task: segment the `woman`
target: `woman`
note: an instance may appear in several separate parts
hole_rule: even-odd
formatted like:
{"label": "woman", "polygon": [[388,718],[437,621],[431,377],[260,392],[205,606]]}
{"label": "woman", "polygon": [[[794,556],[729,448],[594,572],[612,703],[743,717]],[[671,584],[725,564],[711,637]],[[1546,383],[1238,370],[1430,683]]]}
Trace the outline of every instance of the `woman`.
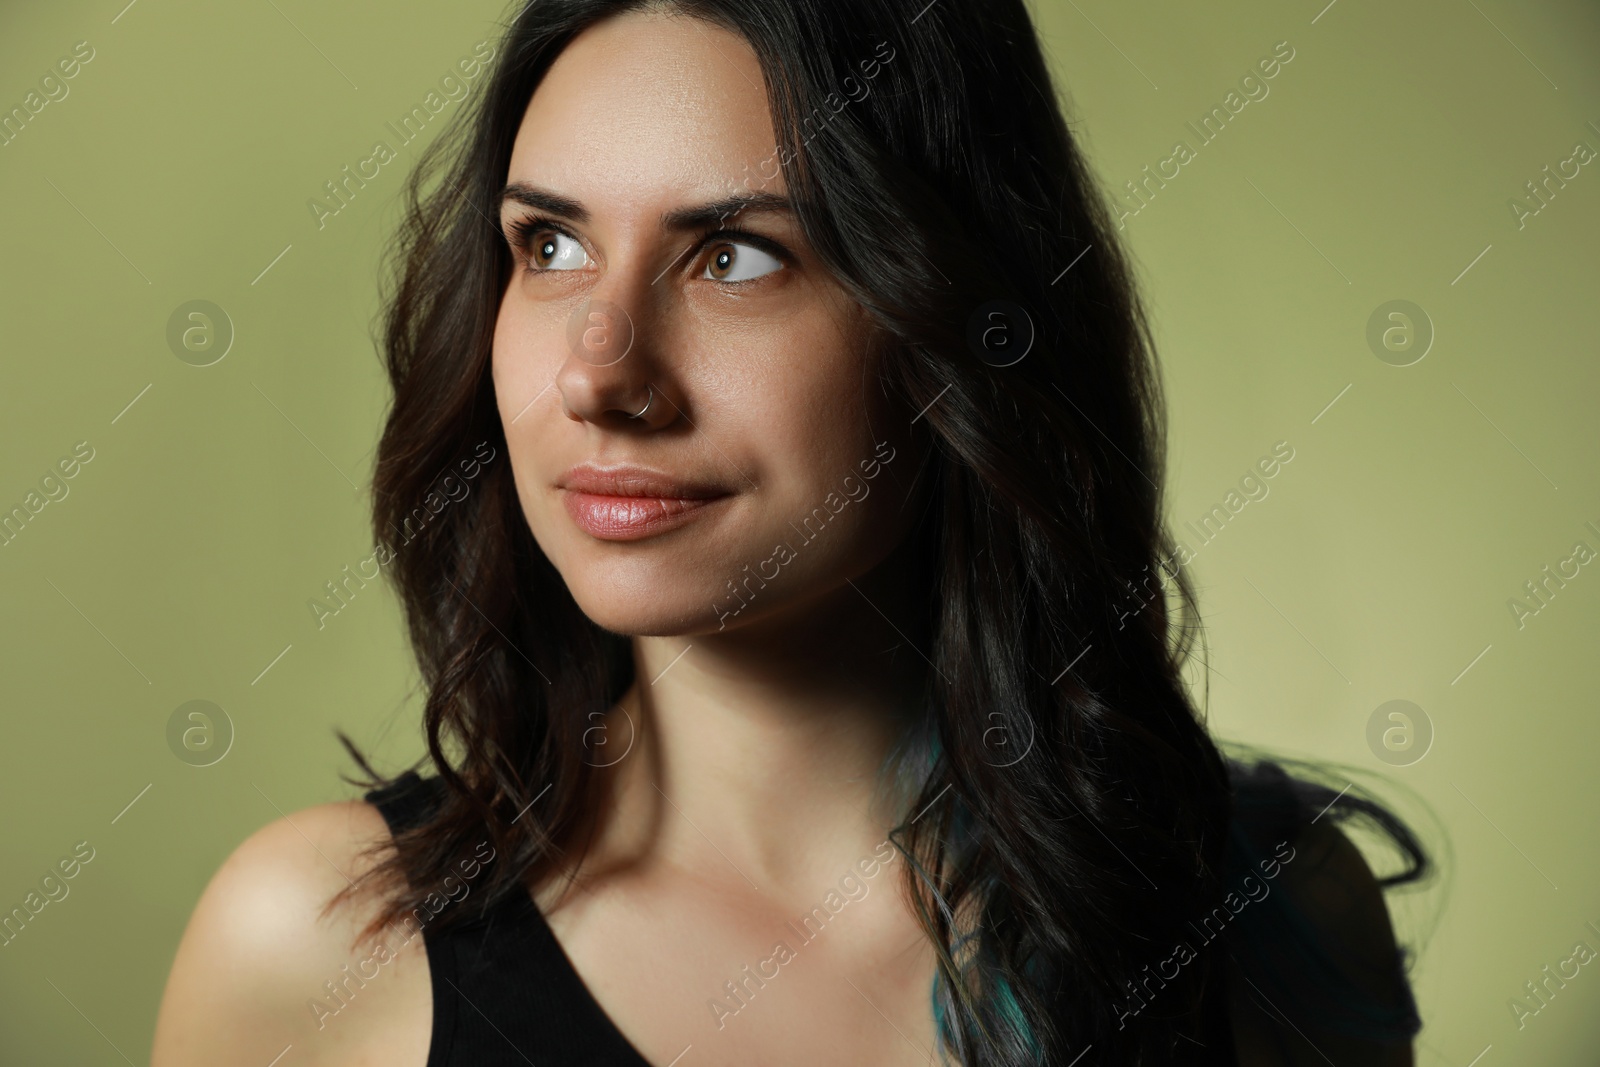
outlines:
{"label": "woman", "polygon": [[[1107,214],[1062,118],[1022,3],[939,0],[917,12],[882,0],[533,0],[510,24],[480,105],[416,175],[385,342],[395,397],[378,455],[374,516],[427,682],[428,773],[369,781],[368,801],[320,806],[273,823],[240,846],[203,895],[178,954],[158,1024],[154,1065],[287,1063],[904,1064],[1408,1063],[1417,1022],[1380,886],[1418,878],[1427,863],[1407,829],[1372,802],[1223,757],[1198,720],[1178,673],[1191,640],[1192,594],[1161,522],[1161,407],[1146,328]],[[1410,865],[1380,885],[1335,821],[1356,814],[1388,828]]]}

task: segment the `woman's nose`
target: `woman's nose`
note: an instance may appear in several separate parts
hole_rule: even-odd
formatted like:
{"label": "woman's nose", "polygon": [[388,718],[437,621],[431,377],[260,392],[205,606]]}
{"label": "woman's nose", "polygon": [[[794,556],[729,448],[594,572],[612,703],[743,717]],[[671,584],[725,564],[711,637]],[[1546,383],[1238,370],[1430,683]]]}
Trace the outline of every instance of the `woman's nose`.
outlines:
{"label": "woman's nose", "polygon": [[632,426],[659,428],[675,420],[677,409],[652,346],[641,337],[633,313],[616,301],[597,295],[575,308],[567,324],[566,337],[568,356],[555,377],[568,418],[613,428]]}

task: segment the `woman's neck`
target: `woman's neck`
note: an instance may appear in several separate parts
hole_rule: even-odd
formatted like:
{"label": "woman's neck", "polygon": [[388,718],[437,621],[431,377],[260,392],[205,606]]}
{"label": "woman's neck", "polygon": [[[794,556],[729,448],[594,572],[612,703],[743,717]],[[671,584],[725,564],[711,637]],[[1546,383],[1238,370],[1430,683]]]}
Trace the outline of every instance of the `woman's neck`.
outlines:
{"label": "woman's neck", "polygon": [[918,646],[905,565],[893,560],[778,619],[754,620],[736,630],[691,637],[634,638],[635,683],[609,717],[594,762],[606,767],[597,846],[611,860],[640,868],[659,863],[719,881],[737,877],[767,895],[805,894],[820,874],[825,878],[869,855],[903,817],[907,798],[880,788],[879,769],[913,717],[929,665]]}

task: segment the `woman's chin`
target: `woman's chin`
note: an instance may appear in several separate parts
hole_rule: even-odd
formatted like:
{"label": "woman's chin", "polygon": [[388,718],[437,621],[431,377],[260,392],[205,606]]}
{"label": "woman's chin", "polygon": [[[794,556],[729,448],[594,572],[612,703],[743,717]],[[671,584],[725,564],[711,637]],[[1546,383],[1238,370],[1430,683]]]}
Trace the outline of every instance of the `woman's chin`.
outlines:
{"label": "woman's chin", "polygon": [[601,595],[586,596],[574,593],[579,609],[596,625],[612,633],[632,637],[688,636],[718,629],[719,618],[711,598],[671,598],[660,595],[648,598]]}

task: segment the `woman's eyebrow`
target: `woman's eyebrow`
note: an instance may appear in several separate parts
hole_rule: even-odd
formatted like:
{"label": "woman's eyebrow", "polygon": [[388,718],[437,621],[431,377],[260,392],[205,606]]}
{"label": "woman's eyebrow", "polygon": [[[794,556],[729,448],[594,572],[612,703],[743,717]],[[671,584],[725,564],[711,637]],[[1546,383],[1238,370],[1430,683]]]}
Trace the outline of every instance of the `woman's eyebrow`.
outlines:
{"label": "woman's eyebrow", "polygon": [[[794,207],[786,197],[768,192],[760,191],[732,195],[701,205],[674,209],[663,214],[661,219],[663,228],[671,230],[697,230],[725,222],[736,216],[753,213],[776,212],[792,213]],[[587,223],[592,215],[579,201],[521,181],[508,183],[502,192],[502,202],[511,201],[547,213],[561,216],[578,223]]]}
{"label": "woman's eyebrow", "polygon": [[767,192],[752,192],[732,195],[700,206],[675,209],[662,215],[663,228],[679,230],[697,230],[720,224],[742,214],[769,213],[792,213],[793,207],[786,197]]}
{"label": "woman's eyebrow", "polygon": [[590,214],[582,204],[575,200],[538,187],[526,182],[510,182],[502,191],[501,202],[511,201],[550,214],[560,215],[579,223],[589,222]]}

